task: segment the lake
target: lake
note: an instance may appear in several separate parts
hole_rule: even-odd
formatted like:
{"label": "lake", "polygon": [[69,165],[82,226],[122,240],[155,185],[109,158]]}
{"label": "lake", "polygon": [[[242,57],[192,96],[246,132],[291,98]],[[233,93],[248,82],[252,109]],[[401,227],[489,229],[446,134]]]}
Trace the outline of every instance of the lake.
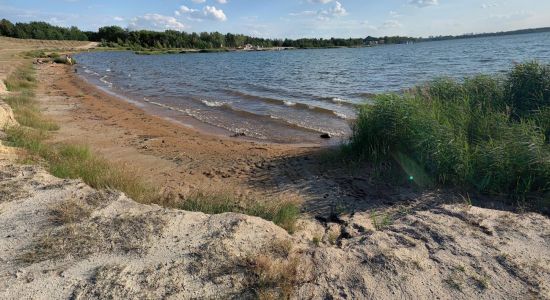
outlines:
{"label": "lake", "polygon": [[535,60],[550,64],[550,33],[540,33],[508,36],[429,42],[406,45],[390,45],[367,48],[350,48],[252,52],[236,52],[158,55],[136,55],[132,52],[91,52],[76,55],[78,72],[92,83],[159,112],[166,111],[166,115],[176,119],[180,116],[193,119],[230,133],[244,133],[247,137],[278,142],[320,142],[319,133],[329,133],[338,139],[343,139],[350,134],[350,122],[355,118],[357,106],[368,101],[373,94],[388,92],[397,92],[438,77],[445,76],[459,79],[481,73],[492,74],[506,72],[517,62]]}

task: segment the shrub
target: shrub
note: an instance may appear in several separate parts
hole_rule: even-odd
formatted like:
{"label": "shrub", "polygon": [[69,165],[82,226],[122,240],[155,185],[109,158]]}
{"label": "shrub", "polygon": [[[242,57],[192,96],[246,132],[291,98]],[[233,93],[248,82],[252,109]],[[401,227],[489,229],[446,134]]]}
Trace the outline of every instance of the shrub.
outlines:
{"label": "shrub", "polygon": [[430,183],[451,184],[473,188],[484,193],[509,195],[513,198],[547,197],[550,190],[550,150],[548,145],[550,128],[550,68],[536,63],[516,65],[505,77],[478,76],[466,79],[461,83],[447,79],[439,79],[414,89],[403,95],[381,95],[375,98],[375,105],[364,105],[359,112],[348,148],[356,159],[365,159],[376,162],[393,161],[421,184]]}

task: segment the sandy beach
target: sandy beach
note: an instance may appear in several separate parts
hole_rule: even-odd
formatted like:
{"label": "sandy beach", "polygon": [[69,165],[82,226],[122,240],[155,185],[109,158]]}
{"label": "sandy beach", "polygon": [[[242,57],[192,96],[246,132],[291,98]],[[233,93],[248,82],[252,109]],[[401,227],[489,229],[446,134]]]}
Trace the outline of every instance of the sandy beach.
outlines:
{"label": "sandy beach", "polygon": [[353,172],[341,166],[335,165],[328,166],[320,162],[328,148],[314,145],[293,145],[244,140],[192,128],[164,117],[147,112],[134,104],[104,91],[87,82],[75,74],[71,66],[45,64],[37,66],[39,79],[38,98],[46,115],[63,125],[53,136],[52,142],[66,142],[86,144],[114,164],[133,169],[142,177],[155,183],[172,192],[188,192],[196,188],[230,189],[244,195],[255,194],[270,197],[285,193],[297,194],[305,200],[304,210],[315,214],[329,215],[336,204],[333,200],[338,198],[338,205],[351,209],[373,207],[396,201],[395,197],[401,200],[414,197],[403,190],[373,184],[366,173],[359,170]]}

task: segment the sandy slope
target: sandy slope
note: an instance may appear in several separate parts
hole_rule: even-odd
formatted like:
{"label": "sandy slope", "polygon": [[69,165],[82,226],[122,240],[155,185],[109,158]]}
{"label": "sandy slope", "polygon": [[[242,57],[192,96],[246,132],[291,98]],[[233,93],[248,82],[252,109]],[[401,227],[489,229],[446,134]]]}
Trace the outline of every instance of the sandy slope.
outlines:
{"label": "sandy slope", "polygon": [[[286,266],[277,271],[292,274],[292,298],[301,299],[435,299],[503,299],[550,298],[550,219],[536,214],[516,214],[459,205],[430,204],[407,213],[387,224],[373,225],[372,218],[367,212],[341,217],[333,223],[324,224],[311,220],[302,220],[298,232],[291,236],[272,223],[258,218],[235,214],[207,215],[138,204],[117,192],[97,192],[79,181],[56,179],[37,167],[1,163],[0,170],[0,299],[126,299],[251,298],[260,286],[258,265],[278,261]],[[420,203],[439,202],[430,195],[425,195]]]}

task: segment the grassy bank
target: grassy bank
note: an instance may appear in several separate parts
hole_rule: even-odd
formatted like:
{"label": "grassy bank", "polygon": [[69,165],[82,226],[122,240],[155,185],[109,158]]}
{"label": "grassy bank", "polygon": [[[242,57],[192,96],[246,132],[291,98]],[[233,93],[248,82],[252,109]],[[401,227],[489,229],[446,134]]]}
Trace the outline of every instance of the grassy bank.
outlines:
{"label": "grassy bank", "polygon": [[151,202],[157,200],[160,194],[157,189],[144,183],[125,172],[111,167],[106,161],[92,154],[86,146],[61,144],[53,145],[45,142],[52,132],[60,129],[56,123],[42,115],[36,101],[34,92],[36,81],[32,65],[24,65],[12,73],[6,80],[6,85],[11,94],[3,99],[12,107],[15,116],[20,126],[9,128],[6,131],[9,143],[13,146],[26,149],[28,153],[27,162],[43,163],[48,170],[54,175],[61,178],[79,178],[94,188],[114,188],[124,192],[137,201],[144,202]]}
{"label": "grassy bank", "polygon": [[32,65],[23,65],[11,74],[5,81],[7,87],[11,94],[2,99],[12,107],[15,116],[20,125],[6,129],[7,139],[11,146],[26,149],[28,154],[24,162],[43,164],[53,176],[61,178],[81,179],[90,186],[100,189],[115,189],[123,192],[136,201],[143,203],[155,203],[170,207],[193,211],[199,211],[211,214],[234,212],[257,216],[273,222],[289,231],[293,231],[295,222],[299,215],[299,202],[289,199],[253,199],[238,197],[230,191],[215,191],[208,189],[197,191],[185,197],[163,194],[160,188],[150,184],[135,176],[133,171],[114,166],[104,159],[92,153],[89,148],[83,145],[61,144],[52,144],[46,141],[53,131],[59,130],[59,126],[41,113],[35,98],[34,90],[36,86],[35,72]]}
{"label": "grassy bank", "polygon": [[475,76],[460,83],[449,79],[439,79],[413,89],[402,95],[391,94],[377,96],[374,105],[365,105],[360,110],[350,143],[347,148],[356,159],[377,162],[396,162],[410,179],[422,185],[451,185],[473,190],[486,194],[507,196],[512,199],[549,206],[550,189],[550,67],[533,62],[517,65],[504,76]]}

